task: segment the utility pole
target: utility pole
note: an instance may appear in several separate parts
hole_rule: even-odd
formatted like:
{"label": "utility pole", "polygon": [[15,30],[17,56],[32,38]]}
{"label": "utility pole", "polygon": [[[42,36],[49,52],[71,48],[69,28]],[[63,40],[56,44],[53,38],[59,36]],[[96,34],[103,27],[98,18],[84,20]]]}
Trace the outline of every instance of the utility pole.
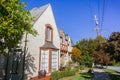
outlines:
{"label": "utility pole", "polygon": [[94,18],[96,26],[95,29],[97,34],[97,38],[99,35],[99,31],[100,29],[98,25],[98,20],[96,15],[94,15]]}

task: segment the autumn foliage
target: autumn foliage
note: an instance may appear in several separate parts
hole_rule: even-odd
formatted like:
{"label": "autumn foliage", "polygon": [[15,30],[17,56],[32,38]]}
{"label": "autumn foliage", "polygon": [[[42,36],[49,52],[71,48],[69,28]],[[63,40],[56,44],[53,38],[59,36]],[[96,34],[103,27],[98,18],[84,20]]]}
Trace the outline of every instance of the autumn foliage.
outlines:
{"label": "autumn foliage", "polygon": [[106,42],[102,43],[101,43],[97,46],[95,51],[94,54],[95,61],[98,63],[105,64],[111,64],[111,62],[115,62],[113,61],[118,62],[120,61],[120,32],[113,32],[110,36],[108,40]]}
{"label": "autumn foliage", "polygon": [[72,58],[76,61],[80,58],[81,52],[78,48],[74,47],[72,50]]}
{"label": "autumn foliage", "polygon": [[107,53],[105,54],[103,50],[98,50],[100,51],[95,51],[94,53],[94,57],[97,63],[104,64],[111,64],[110,57],[112,57],[108,54]]}

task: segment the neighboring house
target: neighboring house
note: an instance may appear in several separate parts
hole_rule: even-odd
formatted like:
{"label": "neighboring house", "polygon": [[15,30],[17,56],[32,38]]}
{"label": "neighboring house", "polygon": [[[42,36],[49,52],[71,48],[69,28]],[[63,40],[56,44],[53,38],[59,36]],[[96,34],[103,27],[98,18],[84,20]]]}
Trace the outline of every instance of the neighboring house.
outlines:
{"label": "neighboring house", "polygon": [[60,67],[64,67],[67,66],[69,61],[71,61],[71,57],[72,47],[72,42],[70,36],[69,36],[66,34],[65,34],[64,30],[60,30],[59,32],[60,36]]}
{"label": "neighboring house", "polygon": [[[51,6],[52,5],[48,4],[46,5],[45,5],[39,8],[34,8],[30,11],[33,17],[34,17],[34,21],[32,22],[33,26],[33,28],[37,30],[38,34],[36,37],[32,36],[33,35],[28,34],[27,39],[28,40],[27,45],[28,50],[27,53],[31,55],[33,58],[33,60],[32,65],[35,67],[30,67],[31,72],[32,74],[29,73],[29,71],[26,71],[26,72],[28,76],[28,80],[29,78],[36,79],[37,76],[38,78],[38,72],[41,70],[45,70],[47,74],[46,74],[47,76],[51,75],[51,72],[59,69],[60,64],[59,60],[60,54],[59,48],[60,50],[60,41],[59,34],[56,24],[52,10]],[[25,38],[22,40],[25,41]],[[23,47],[26,45],[22,45]],[[31,68],[35,68],[34,70]]]}

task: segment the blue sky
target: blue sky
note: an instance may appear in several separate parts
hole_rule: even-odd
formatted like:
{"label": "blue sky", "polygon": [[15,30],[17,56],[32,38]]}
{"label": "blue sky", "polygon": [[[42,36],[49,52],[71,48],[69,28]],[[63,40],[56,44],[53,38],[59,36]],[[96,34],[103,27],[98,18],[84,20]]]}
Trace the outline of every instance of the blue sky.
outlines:
{"label": "blue sky", "polygon": [[[99,20],[99,27],[101,28],[101,35],[102,35],[108,38],[112,32],[119,31],[120,33],[120,0],[105,0],[105,6],[104,3],[104,0],[20,0],[23,2],[27,2],[27,10],[30,10],[35,7],[39,7],[46,4],[50,3],[52,7],[56,22],[59,29],[64,29],[65,33],[70,35],[70,36],[75,44],[77,40],[78,41],[84,38],[87,39],[91,38],[95,38],[96,36],[96,31],[94,30],[95,26],[94,15],[96,14]],[[104,22],[103,23],[101,27],[100,23]],[[103,22],[102,20],[102,16],[103,18]],[[104,4],[104,7],[103,9],[103,6]],[[103,10],[104,8],[104,11],[103,13]],[[104,16],[103,15],[103,14],[104,13]]]}

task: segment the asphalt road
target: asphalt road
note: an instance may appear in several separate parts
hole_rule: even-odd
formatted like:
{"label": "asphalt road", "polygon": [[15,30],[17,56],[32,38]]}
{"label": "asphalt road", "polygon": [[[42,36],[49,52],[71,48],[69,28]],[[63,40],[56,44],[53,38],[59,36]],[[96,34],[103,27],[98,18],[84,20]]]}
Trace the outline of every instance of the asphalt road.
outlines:
{"label": "asphalt road", "polygon": [[93,80],[111,80],[108,74],[106,73],[101,69],[94,69],[94,76]]}

